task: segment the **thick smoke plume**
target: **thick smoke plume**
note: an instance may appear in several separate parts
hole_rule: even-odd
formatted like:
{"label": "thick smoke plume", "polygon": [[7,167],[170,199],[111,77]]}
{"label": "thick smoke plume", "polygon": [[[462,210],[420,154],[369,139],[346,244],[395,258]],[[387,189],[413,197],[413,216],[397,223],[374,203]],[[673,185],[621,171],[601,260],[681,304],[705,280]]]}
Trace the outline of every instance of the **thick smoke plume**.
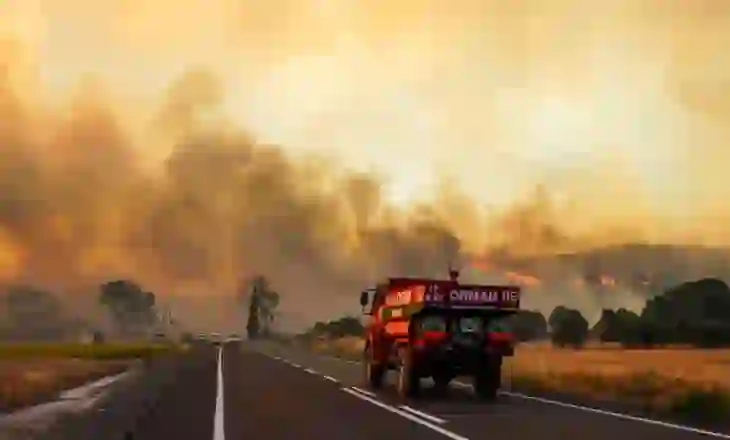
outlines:
{"label": "thick smoke plume", "polygon": [[437,275],[445,271],[447,262],[457,259],[461,242],[436,214],[425,208],[398,219],[395,211],[383,205],[378,181],[369,175],[343,172],[324,159],[291,160],[279,147],[261,145],[244,133],[200,125],[199,114],[209,106],[214,78],[198,71],[185,75],[170,91],[155,119],[157,138],[171,144],[171,151],[158,168],[145,167],[129,133],[124,131],[110,103],[102,100],[96,90],[84,90],[60,112],[45,113],[28,105],[6,77],[0,88],[1,113],[0,234],[1,275],[5,280],[66,286],[97,282],[114,277],[130,277],[167,294],[234,295],[240,281],[255,274],[266,274],[288,299],[323,301],[339,293],[350,293],[386,274]]}

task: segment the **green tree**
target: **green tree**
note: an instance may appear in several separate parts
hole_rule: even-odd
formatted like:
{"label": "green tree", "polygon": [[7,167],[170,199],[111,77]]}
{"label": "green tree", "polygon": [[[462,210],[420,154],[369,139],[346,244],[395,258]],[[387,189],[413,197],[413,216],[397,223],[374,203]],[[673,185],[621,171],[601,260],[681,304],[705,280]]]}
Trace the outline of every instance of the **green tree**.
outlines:
{"label": "green tree", "polygon": [[558,324],[564,317],[569,311],[569,309],[563,306],[556,306],[548,317],[548,325],[551,331],[551,332],[555,330]]}
{"label": "green tree", "polygon": [[548,324],[544,315],[538,311],[523,310],[512,316],[507,319],[506,323],[516,337],[520,341],[526,341],[544,338],[548,335]]}
{"label": "green tree", "polygon": [[603,309],[601,317],[592,330],[592,333],[599,338],[601,342],[617,342],[627,344],[636,344],[640,342],[640,338],[638,333],[640,329],[640,317],[635,313],[624,308],[621,308],[615,311],[608,309]]}
{"label": "green tree", "polygon": [[62,338],[68,329],[60,300],[55,295],[48,291],[31,286],[23,285],[16,285],[10,287],[4,296],[2,297],[7,315],[8,336],[13,339],[28,340],[49,340]]}
{"label": "green tree", "polygon": [[564,308],[564,307],[556,313],[551,314],[551,339],[554,345],[561,347],[570,346],[576,348],[582,347],[587,339],[589,327],[588,322],[578,310]]}
{"label": "green tree", "polygon": [[703,347],[730,346],[730,288],[720,279],[706,278],[695,281],[686,282],[667,290],[664,294],[648,300],[641,314],[641,322],[644,336],[653,343],[663,344],[672,343],[688,343]]}
{"label": "green tree", "polygon": [[144,291],[138,284],[129,280],[116,280],[105,283],[100,286],[99,301],[109,312],[120,333],[124,335],[131,335],[150,330],[156,321],[156,299],[154,293]]}
{"label": "green tree", "polygon": [[249,300],[249,308],[248,315],[247,324],[246,328],[249,339],[258,339],[260,331],[258,295],[250,295]]}
{"label": "green tree", "polygon": [[280,302],[280,295],[270,287],[269,279],[262,275],[257,275],[250,280],[250,294],[243,294],[243,297],[248,298],[249,308],[249,312],[247,328],[249,335],[254,337],[261,336],[268,336],[271,332],[271,327],[275,320],[276,312]]}

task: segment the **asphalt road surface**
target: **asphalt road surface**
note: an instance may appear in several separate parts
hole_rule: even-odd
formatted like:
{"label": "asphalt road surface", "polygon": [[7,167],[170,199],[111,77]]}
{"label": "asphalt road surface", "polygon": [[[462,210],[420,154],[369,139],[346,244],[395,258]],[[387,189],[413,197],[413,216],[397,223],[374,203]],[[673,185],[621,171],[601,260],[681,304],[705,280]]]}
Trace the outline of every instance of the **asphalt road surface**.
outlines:
{"label": "asphalt road surface", "polygon": [[143,373],[109,391],[91,410],[62,420],[47,436],[48,440],[72,439],[77,440],[299,440],[304,439],[391,440],[416,439],[422,440],[509,439],[549,439],[634,440],[645,439],[688,440],[714,438],[730,439],[730,435],[696,431],[572,407],[516,395],[502,396],[497,402],[485,404],[476,401],[467,386],[454,386],[447,396],[425,396],[417,401],[400,402],[391,386],[376,394],[363,389],[359,365],[339,359],[320,357],[304,351],[276,346],[244,344],[227,344],[221,349],[210,346],[198,347],[182,358],[159,359]]}

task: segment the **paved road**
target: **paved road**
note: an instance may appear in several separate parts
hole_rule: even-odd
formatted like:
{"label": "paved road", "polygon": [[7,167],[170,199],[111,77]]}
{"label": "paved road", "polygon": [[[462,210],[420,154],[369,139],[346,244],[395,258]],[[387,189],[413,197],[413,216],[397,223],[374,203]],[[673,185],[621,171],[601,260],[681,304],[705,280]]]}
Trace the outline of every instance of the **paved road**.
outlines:
{"label": "paved road", "polygon": [[[163,359],[150,366],[146,373],[111,390],[92,410],[66,419],[49,435],[48,439],[103,440],[290,440],[306,438],[362,440],[401,440],[411,438],[422,440],[501,438],[518,440],[588,438],[595,440],[636,440],[650,438],[673,440],[695,440],[713,438],[705,434],[609,416],[508,395],[492,405],[476,402],[469,389],[455,386],[447,396],[404,403],[398,400],[391,386],[376,395],[362,389],[359,366],[341,360],[319,357],[306,352],[276,346],[227,344],[222,350],[212,347],[198,347],[181,359]],[[714,437],[730,439],[730,435]]]}

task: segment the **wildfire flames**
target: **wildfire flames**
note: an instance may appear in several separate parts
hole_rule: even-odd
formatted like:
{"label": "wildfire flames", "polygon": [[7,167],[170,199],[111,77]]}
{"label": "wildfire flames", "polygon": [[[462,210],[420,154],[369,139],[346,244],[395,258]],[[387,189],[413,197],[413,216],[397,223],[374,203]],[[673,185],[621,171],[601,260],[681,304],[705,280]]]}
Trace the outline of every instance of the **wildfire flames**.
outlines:
{"label": "wildfire flames", "polygon": [[510,280],[510,281],[520,285],[530,287],[537,286],[541,284],[541,280],[534,276],[520,273],[512,271],[508,271],[503,274]]}
{"label": "wildfire flames", "polygon": [[[523,287],[538,287],[550,284],[549,280],[543,279],[537,275],[511,269],[506,269],[498,267],[498,265],[492,264],[482,260],[475,260],[469,265],[483,273],[493,275],[500,276],[506,279],[508,283],[513,283]],[[571,283],[575,288],[580,289],[587,287],[590,284],[597,284],[604,288],[612,289],[619,287],[622,283],[617,280],[617,277],[606,274],[602,274],[597,277],[593,283],[589,282],[586,276],[573,279]],[[646,287],[650,282],[642,279],[641,284]]]}
{"label": "wildfire flames", "polygon": [[600,284],[603,286],[614,286],[616,285],[616,281],[613,277],[606,275],[601,275],[599,279],[600,279]]}

